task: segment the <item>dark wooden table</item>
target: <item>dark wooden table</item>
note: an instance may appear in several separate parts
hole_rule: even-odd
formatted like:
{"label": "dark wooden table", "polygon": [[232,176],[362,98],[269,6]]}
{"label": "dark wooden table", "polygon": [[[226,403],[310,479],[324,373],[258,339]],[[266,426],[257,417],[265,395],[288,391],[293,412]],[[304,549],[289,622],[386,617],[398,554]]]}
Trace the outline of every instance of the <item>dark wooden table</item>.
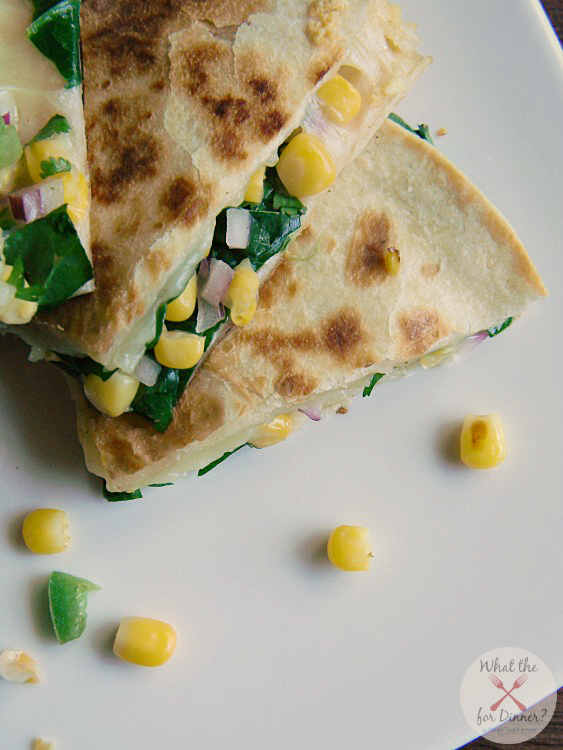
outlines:
{"label": "dark wooden table", "polygon": [[[524,750],[560,750],[563,746],[563,688],[558,691],[557,707],[550,723],[538,736],[527,742],[521,743],[513,747]],[[544,8],[558,36],[561,43],[563,43],[563,0],[541,0]],[[480,738],[466,746],[466,750],[499,750],[505,746],[490,741],[484,738]]]}

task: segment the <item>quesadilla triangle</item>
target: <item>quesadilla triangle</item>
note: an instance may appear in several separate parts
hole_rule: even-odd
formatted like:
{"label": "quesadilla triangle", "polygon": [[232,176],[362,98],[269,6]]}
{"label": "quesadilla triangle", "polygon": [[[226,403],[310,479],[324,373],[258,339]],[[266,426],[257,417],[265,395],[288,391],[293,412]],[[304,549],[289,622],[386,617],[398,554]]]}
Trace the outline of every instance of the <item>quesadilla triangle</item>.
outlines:
{"label": "quesadilla triangle", "polygon": [[[167,303],[180,296],[212,244],[217,217],[228,207],[240,206],[251,182],[273,203],[246,216],[247,238],[224,245],[242,261],[248,242],[253,241],[265,257],[280,250],[301,223],[301,213],[363,146],[430,61],[417,52],[418,41],[412,24],[403,22],[400,8],[383,0],[244,0],[228,2],[209,0],[84,0],[81,7],[81,42],[84,83],[84,107],[92,199],[90,218],[96,287],[93,293],[38,315],[30,325],[15,331],[36,349],[33,356],[65,356],[63,366],[76,373],[101,372],[105,378],[118,369],[130,374],[160,336]],[[293,148],[294,174],[303,168],[301,184],[291,185],[301,200],[290,223],[285,203],[290,197],[274,174],[264,180],[264,167],[278,162],[278,149],[300,127],[301,150]],[[255,189],[243,205],[259,209],[262,201]],[[321,101],[316,92],[335,78],[335,82]]]}
{"label": "quesadilla triangle", "polygon": [[451,360],[505,329],[531,302],[547,294],[539,276],[512,228],[476,187],[433,146],[389,120],[360,157],[345,168],[330,190],[312,208],[308,225],[286,251],[283,260],[263,286],[256,315],[246,328],[232,328],[201,364],[179,402],[171,426],[159,435],[148,422],[133,413],[112,420],[95,411],[73,382],[73,395],[78,405],[78,430],[89,470],[105,478],[109,492],[128,492],[147,485],[173,482],[193,469],[203,471],[243,445],[265,447],[281,440],[302,423],[334,413],[358,393],[370,394],[375,384],[408,373],[418,365],[429,367]]}
{"label": "quesadilla triangle", "polygon": [[93,287],[89,229],[89,193],[81,80],[78,18],[79,4],[77,0],[68,0],[58,3],[47,0],[0,0],[0,333],[10,324],[16,330],[30,321],[39,309],[50,308],[76,295],[92,291]]}

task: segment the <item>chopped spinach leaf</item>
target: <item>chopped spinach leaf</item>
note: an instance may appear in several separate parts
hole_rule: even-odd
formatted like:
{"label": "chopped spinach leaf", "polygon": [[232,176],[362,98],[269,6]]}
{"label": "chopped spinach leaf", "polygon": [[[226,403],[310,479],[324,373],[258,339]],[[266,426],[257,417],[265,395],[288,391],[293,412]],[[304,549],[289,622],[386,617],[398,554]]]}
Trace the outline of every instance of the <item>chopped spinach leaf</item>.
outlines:
{"label": "chopped spinach leaf", "polygon": [[250,210],[253,220],[248,247],[246,249],[246,254],[255,270],[259,269],[269,258],[283,250],[289,242],[292,234],[300,228],[301,220],[299,215],[288,215],[273,211]]}
{"label": "chopped spinach leaf", "polygon": [[273,197],[272,205],[274,210],[278,210],[287,215],[303,214],[306,212],[306,208],[299,199],[291,196],[286,196],[276,192]]}
{"label": "chopped spinach leaf", "polygon": [[7,206],[0,210],[0,230],[7,231],[11,229],[16,226],[16,222],[13,218],[10,210],[8,206]]}
{"label": "chopped spinach leaf", "polygon": [[28,224],[15,228],[4,241],[4,255],[8,264],[15,265],[19,258],[23,266],[24,277],[30,286],[17,292],[16,296],[21,299],[36,301],[41,306],[53,306],[68,298],[89,280],[93,277],[92,267],[64,205],[44,217]]}
{"label": "chopped spinach leaf", "polygon": [[63,0],[53,5],[43,2],[37,5],[36,12],[46,7],[43,13],[35,18],[27,30],[27,36],[43,55],[52,60],[65,80],[67,89],[81,83],[80,42],[80,0]]}
{"label": "chopped spinach leaf", "polygon": [[151,484],[147,486],[152,487],[158,488],[168,486],[173,486],[173,483],[157,483],[155,484]]}
{"label": "chopped spinach leaf", "polygon": [[71,127],[68,121],[64,116],[58,114],[53,116],[39,132],[34,137],[31,142],[42,141],[50,138],[55,135],[70,132]]}
{"label": "chopped spinach leaf", "polygon": [[40,169],[41,167],[40,177],[43,179],[62,173],[69,172],[71,169],[71,163],[66,159],[62,157],[59,158],[51,157],[49,159],[40,162]]}
{"label": "chopped spinach leaf", "polygon": [[370,396],[373,389],[377,383],[384,375],[383,373],[375,373],[372,378],[368,386],[363,389],[363,397]]}
{"label": "chopped spinach leaf", "polygon": [[487,330],[488,337],[493,337],[499,334],[508,328],[512,324],[514,319],[513,317],[509,317],[499,326]]}
{"label": "chopped spinach leaf", "polygon": [[233,450],[225,453],[222,456],[198,471],[198,477],[203,476],[225,460],[234,453],[241,449],[246,445],[246,443],[239,446]]}
{"label": "chopped spinach leaf", "polygon": [[107,487],[105,480],[103,482],[103,494],[106,499],[110,502],[115,502],[124,501],[142,498],[143,497],[141,492],[139,489],[134,491],[130,493],[124,492],[110,492]]}
{"label": "chopped spinach leaf", "polygon": [[108,370],[101,364],[88,357],[74,357],[57,353],[58,360],[53,360],[53,363],[68,374],[75,377],[86,376],[92,374],[96,375],[105,381],[109,379],[114,374],[115,370]]}
{"label": "chopped spinach leaf", "polygon": [[32,0],[33,12],[33,20],[37,19],[41,15],[59,2],[59,0]]}
{"label": "chopped spinach leaf", "polygon": [[172,421],[174,409],[179,397],[180,370],[162,367],[155,384],[149,387],[141,384],[131,405],[132,411],[149,419],[157,431],[164,432]]}
{"label": "chopped spinach leaf", "polygon": [[11,124],[5,124],[3,119],[0,116],[0,169],[6,168],[16,163],[19,159],[23,151],[22,145],[19,136],[18,132],[15,126]]}
{"label": "chopped spinach leaf", "polygon": [[432,146],[434,143],[430,134],[429,126],[425,124],[419,124],[418,128],[414,129],[403,120],[400,116],[395,113],[390,113],[388,117],[394,122],[401,126],[410,132],[418,136],[422,139],[428,141]]}
{"label": "chopped spinach leaf", "polygon": [[161,335],[164,323],[166,312],[167,303],[164,303],[158,307],[156,315],[155,335],[151,342],[146,344],[146,349],[153,349],[156,345]]}

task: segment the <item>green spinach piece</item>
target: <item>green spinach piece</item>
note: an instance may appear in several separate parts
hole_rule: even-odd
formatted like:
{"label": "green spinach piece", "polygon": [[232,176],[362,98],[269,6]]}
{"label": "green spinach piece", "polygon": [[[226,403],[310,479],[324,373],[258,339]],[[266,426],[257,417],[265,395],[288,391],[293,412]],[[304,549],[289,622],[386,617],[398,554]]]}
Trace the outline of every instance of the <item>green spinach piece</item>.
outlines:
{"label": "green spinach piece", "polygon": [[55,135],[70,132],[71,127],[67,119],[61,115],[57,114],[52,117],[49,120],[39,131],[30,142],[31,143],[48,139]]}
{"label": "green spinach piece", "polygon": [[287,215],[279,212],[269,211],[249,210],[253,220],[248,247],[245,252],[251,263],[254,270],[258,270],[269,258],[283,250],[289,243],[291,236],[301,227],[301,220],[299,214]]}
{"label": "green spinach piece", "polygon": [[385,375],[382,373],[375,373],[372,378],[368,386],[363,389],[363,397],[367,397],[370,396],[373,389],[377,383]]}
{"label": "green spinach piece", "polygon": [[499,334],[508,328],[512,324],[514,319],[513,317],[508,317],[500,326],[491,328],[492,329],[487,329],[487,333],[489,337],[493,337]]}
{"label": "green spinach piece", "polygon": [[8,263],[15,266],[19,259],[26,280],[30,287],[19,289],[16,295],[19,298],[38,302],[39,306],[46,307],[58,304],[69,297],[93,277],[92,267],[64,205],[44,217],[28,224],[15,228],[4,241],[4,255]]}
{"label": "green spinach piece", "polygon": [[7,206],[0,210],[0,230],[4,231],[8,231],[16,226],[16,222],[13,218],[10,210],[8,206]]}
{"label": "green spinach piece", "polygon": [[35,20],[45,12],[55,5],[57,5],[60,0],[32,0],[33,12],[33,20]]}
{"label": "green spinach piece", "polygon": [[68,374],[74,377],[86,376],[92,374],[100,377],[103,381],[107,380],[114,374],[115,370],[108,370],[101,364],[88,357],[74,357],[58,353],[56,353],[58,360],[53,360],[53,363]]}
{"label": "green spinach piece", "polygon": [[291,196],[286,196],[276,191],[273,196],[272,206],[274,210],[278,210],[287,215],[295,215],[297,214],[301,215],[306,212],[306,208],[299,199]]}
{"label": "green spinach piece", "polygon": [[180,370],[162,367],[155,384],[149,387],[141,384],[131,405],[132,411],[149,419],[158,432],[164,432],[172,421],[174,409],[179,397]]}
{"label": "green spinach piece", "polygon": [[390,113],[388,116],[391,120],[417,136],[433,145],[434,143],[430,134],[429,126],[425,124],[419,124],[418,128],[414,129],[404,120],[400,116],[395,113]]}
{"label": "green spinach piece", "polygon": [[161,335],[164,323],[166,312],[167,303],[163,303],[163,304],[159,306],[156,313],[155,334],[154,338],[150,342],[146,344],[146,349],[149,350],[154,348],[158,342]]}
{"label": "green spinach piece", "polygon": [[15,126],[11,124],[6,125],[0,116],[0,169],[6,168],[16,163],[23,153],[23,149],[18,132]]}
{"label": "green spinach piece", "polygon": [[40,2],[33,11],[37,12],[42,9],[47,8],[44,12],[37,16],[26,30],[28,38],[38,48],[40,52],[53,62],[65,80],[67,89],[77,85],[82,81],[80,57],[80,0],[64,0],[56,4],[50,5],[46,2]]}
{"label": "green spinach piece", "polygon": [[115,502],[126,501],[135,499],[139,499],[143,497],[140,489],[134,491],[130,493],[124,492],[110,492],[107,488],[105,480],[103,480],[103,494],[106,499],[110,502]]}
{"label": "green spinach piece", "polygon": [[233,450],[225,453],[222,456],[198,471],[198,477],[203,476],[225,460],[230,456],[248,444],[246,443],[239,446]]}
{"label": "green spinach piece", "polygon": [[51,157],[49,159],[40,162],[40,169],[41,167],[40,177],[43,179],[62,173],[69,172],[71,169],[71,163],[66,159],[62,157],[59,158]]}

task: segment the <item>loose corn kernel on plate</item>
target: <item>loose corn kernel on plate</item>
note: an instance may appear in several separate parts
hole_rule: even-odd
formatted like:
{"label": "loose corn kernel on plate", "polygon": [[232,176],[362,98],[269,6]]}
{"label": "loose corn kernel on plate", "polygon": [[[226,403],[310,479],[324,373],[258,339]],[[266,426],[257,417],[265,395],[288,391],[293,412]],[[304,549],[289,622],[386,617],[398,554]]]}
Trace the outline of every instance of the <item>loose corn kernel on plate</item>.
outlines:
{"label": "loose corn kernel on plate", "polygon": [[[347,415],[316,423],[268,451],[242,451],[208,475],[146,492],[143,500],[109,504],[101,497],[99,481],[86,474],[75,431],[73,409],[60,373],[46,364],[26,364],[24,346],[9,337],[1,341],[0,376],[0,527],[0,651],[21,650],[36,659],[42,682],[24,685],[0,680],[0,745],[7,750],[27,749],[40,736],[56,742],[57,750],[188,748],[192,750],[261,750],[369,748],[451,750],[475,736],[462,714],[458,696],[464,673],[477,656],[499,646],[517,646],[538,655],[563,684],[560,605],[561,473],[560,323],[562,310],[560,176],[563,172],[559,126],[563,112],[561,55],[536,1],[404,0],[405,15],[419,20],[419,35],[435,62],[398,110],[406,120],[448,130],[434,141],[509,218],[532,256],[551,294],[488,346],[478,349],[457,366],[421,370],[408,379],[376,386],[370,398],[356,400]],[[88,596],[86,629],[78,639],[61,645],[53,633],[48,610],[47,581],[52,570],[83,578],[102,588]],[[507,455],[500,465],[485,472],[466,467],[459,461],[461,423],[467,415],[501,415]],[[146,668],[117,657],[112,651],[120,621],[132,617],[159,621],[158,634],[166,641],[158,656],[143,650],[140,659],[159,661],[176,636],[175,651],[164,665]],[[72,540],[66,551],[34,555],[20,536],[24,517],[39,507],[66,511]],[[326,559],[329,533],[341,525],[369,529],[370,570],[350,573],[339,570]],[[129,631],[128,649],[138,648],[140,631]]]}

